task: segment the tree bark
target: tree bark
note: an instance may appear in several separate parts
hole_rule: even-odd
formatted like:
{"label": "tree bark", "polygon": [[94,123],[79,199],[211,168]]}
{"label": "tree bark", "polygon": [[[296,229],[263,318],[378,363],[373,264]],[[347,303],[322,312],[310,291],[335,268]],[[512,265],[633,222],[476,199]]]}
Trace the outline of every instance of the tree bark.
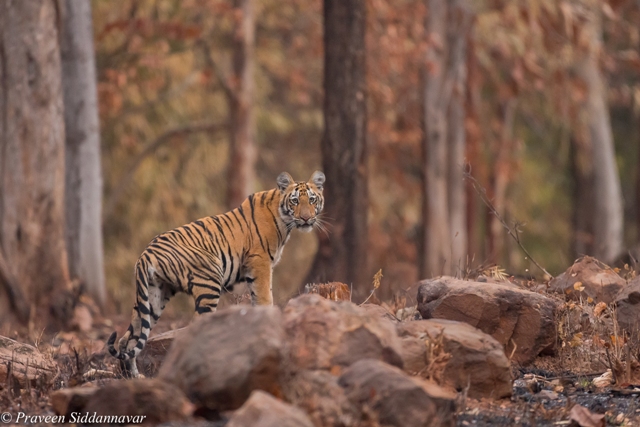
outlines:
{"label": "tree bark", "polygon": [[62,77],[65,111],[66,149],[66,184],[65,189],[66,233],[70,275],[82,282],[87,293],[103,308],[106,297],[102,229],[102,183],[97,88],[91,9],[90,1],[59,0],[59,8],[61,12],[60,43],[62,66]]}
{"label": "tree bark", "polygon": [[594,197],[593,152],[588,136],[583,136],[578,134],[571,137],[571,166],[574,185],[573,216],[572,220],[573,224],[573,253],[574,259],[586,255],[594,253],[593,249],[594,213],[593,207],[595,203]]}
{"label": "tree bark", "polygon": [[424,111],[423,120],[423,162],[424,166],[422,211],[423,219],[421,246],[420,274],[422,278],[443,274],[456,274],[466,261],[467,248],[466,221],[466,200],[463,176],[463,166],[466,146],[465,119],[466,47],[470,16],[465,0],[427,0],[428,15],[425,23],[429,45],[423,76],[424,87],[423,92]]}
{"label": "tree bark", "polygon": [[449,146],[448,155],[448,194],[450,226],[451,258],[451,274],[458,275],[464,268],[467,262],[468,245],[467,226],[467,203],[465,187],[464,174],[466,148],[465,109],[467,74],[467,37],[471,17],[469,11],[465,6],[466,0],[455,0],[450,2],[450,12],[448,28],[448,43],[450,47],[450,60],[449,67],[453,84],[447,122]]}
{"label": "tree bark", "polygon": [[325,192],[325,215],[331,219],[329,225],[330,237],[320,235],[319,250],[306,282],[330,281],[341,281],[353,286],[355,300],[363,298],[372,285],[367,271],[367,228],[368,206],[367,171],[367,131],[365,54],[366,2],[362,0],[324,0],[324,35],[325,57],[324,86],[324,111],[325,129],[322,141],[322,152],[323,166],[326,177]]}
{"label": "tree bark", "polygon": [[588,49],[582,59],[577,65],[577,73],[587,86],[587,100],[584,109],[584,122],[588,129],[593,152],[594,214],[594,256],[605,262],[611,262],[621,253],[623,246],[623,227],[624,223],[621,184],[615,157],[615,151],[608,107],[606,99],[607,94],[604,79],[598,62],[602,43],[602,31],[601,14],[598,1],[587,2],[590,7],[587,20],[583,28],[588,38]]}
{"label": "tree bark", "polygon": [[428,14],[426,22],[429,45],[424,72],[423,160],[425,167],[423,185],[423,256],[420,270],[422,278],[443,274],[447,261],[451,260],[450,251],[451,243],[449,234],[450,226],[449,220],[447,183],[448,179],[447,121],[447,113],[449,102],[451,81],[447,82],[447,41],[446,24],[448,13],[446,0],[428,0]]}
{"label": "tree bark", "polygon": [[65,320],[58,304],[59,298],[69,286],[69,279],[64,227],[64,173],[65,139],[60,59],[58,40],[56,2],[49,0],[0,1],[0,246],[5,258],[39,317],[53,322],[52,327],[61,326],[56,322]]}
{"label": "tree bark", "polygon": [[254,58],[255,30],[254,7],[253,0],[234,0],[234,6],[237,12],[236,17],[236,26],[233,38],[233,73],[231,81],[230,108],[231,129],[230,150],[230,162],[228,168],[228,207],[231,209],[239,206],[247,196],[253,193],[255,174],[256,153],[255,142],[254,83]]}

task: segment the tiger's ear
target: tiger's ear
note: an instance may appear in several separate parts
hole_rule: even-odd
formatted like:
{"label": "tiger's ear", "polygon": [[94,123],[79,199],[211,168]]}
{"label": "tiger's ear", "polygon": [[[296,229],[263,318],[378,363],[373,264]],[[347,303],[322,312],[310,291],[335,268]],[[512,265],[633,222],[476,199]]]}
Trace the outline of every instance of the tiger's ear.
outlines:
{"label": "tiger's ear", "polygon": [[277,182],[278,189],[282,192],[286,191],[286,190],[289,186],[290,185],[294,183],[294,181],[290,174],[286,172],[282,172],[277,178],[276,182]]}
{"label": "tiger's ear", "polygon": [[320,171],[315,171],[311,177],[309,181],[309,182],[313,183],[321,192],[323,189],[323,185],[326,179],[324,173]]}

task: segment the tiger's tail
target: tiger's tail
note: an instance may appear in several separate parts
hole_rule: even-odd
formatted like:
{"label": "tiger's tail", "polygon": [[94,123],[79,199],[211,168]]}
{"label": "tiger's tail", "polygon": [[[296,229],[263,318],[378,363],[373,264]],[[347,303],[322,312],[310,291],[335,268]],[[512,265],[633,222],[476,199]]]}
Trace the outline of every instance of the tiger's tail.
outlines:
{"label": "tiger's tail", "polygon": [[[150,305],[149,294],[149,279],[142,259],[137,262],[135,271],[136,277],[137,303],[132,312],[132,321],[123,337],[120,339],[120,349],[115,348],[115,343],[117,336],[117,331],[113,332],[107,341],[107,347],[110,354],[114,357],[123,361],[135,359],[145,346],[147,340],[151,330],[151,317],[152,309]],[[135,335],[135,325],[139,319],[140,331],[139,335]],[[133,341],[136,343],[133,347],[129,344]],[[130,350],[125,349],[130,348]]]}

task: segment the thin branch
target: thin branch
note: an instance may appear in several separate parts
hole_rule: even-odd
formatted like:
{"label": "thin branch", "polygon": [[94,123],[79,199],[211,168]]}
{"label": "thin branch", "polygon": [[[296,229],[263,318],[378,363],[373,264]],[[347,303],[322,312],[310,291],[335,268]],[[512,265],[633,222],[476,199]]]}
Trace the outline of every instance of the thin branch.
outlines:
{"label": "thin branch", "polygon": [[204,40],[200,39],[194,44],[202,50],[206,66],[211,69],[226,95],[231,102],[235,102],[237,99],[236,93],[229,83],[228,80],[222,71],[217,65],[212,56],[208,44]]}
{"label": "thin branch", "polygon": [[617,378],[610,354],[608,347],[605,346],[605,349],[607,358],[612,375],[613,381],[614,384],[618,384]]}
{"label": "thin branch", "polygon": [[537,267],[549,277],[551,278],[555,277],[552,275],[534,259],[528,251],[523,245],[520,239],[518,227],[511,228],[496,209],[487,195],[486,191],[478,181],[471,174],[470,170],[465,167],[463,172],[466,180],[470,182],[476,192],[480,197],[482,201],[490,211],[500,222],[507,231],[509,235],[513,238],[523,252],[533,263]]}
{"label": "thin branch", "polygon": [[217,132],[226,128],[226,124],[212,123],[204,123],[200,124],[193,124],[168,130],[146,145],[140,153],[139,152],[115,186],[113,191],[105,204],[103,218],[108,218],[113,212],[124,192],[124,191],[131,181],[137,170],[145,159],[163,145],[178,136],[183,136],[195,133],[205,132],[210,133]]}

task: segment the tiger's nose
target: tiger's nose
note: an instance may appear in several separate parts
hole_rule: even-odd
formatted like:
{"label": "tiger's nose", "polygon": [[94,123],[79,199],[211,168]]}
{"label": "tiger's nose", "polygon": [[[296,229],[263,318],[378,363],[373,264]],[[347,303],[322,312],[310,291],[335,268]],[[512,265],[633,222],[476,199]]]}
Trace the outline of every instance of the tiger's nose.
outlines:
{"label": "tiger's nose", "polygon": [[303,214],[305,213],[301,214],[301,216],[300,216],[303,221],[307,222],[311,217],[311,215],[309,214]]}

